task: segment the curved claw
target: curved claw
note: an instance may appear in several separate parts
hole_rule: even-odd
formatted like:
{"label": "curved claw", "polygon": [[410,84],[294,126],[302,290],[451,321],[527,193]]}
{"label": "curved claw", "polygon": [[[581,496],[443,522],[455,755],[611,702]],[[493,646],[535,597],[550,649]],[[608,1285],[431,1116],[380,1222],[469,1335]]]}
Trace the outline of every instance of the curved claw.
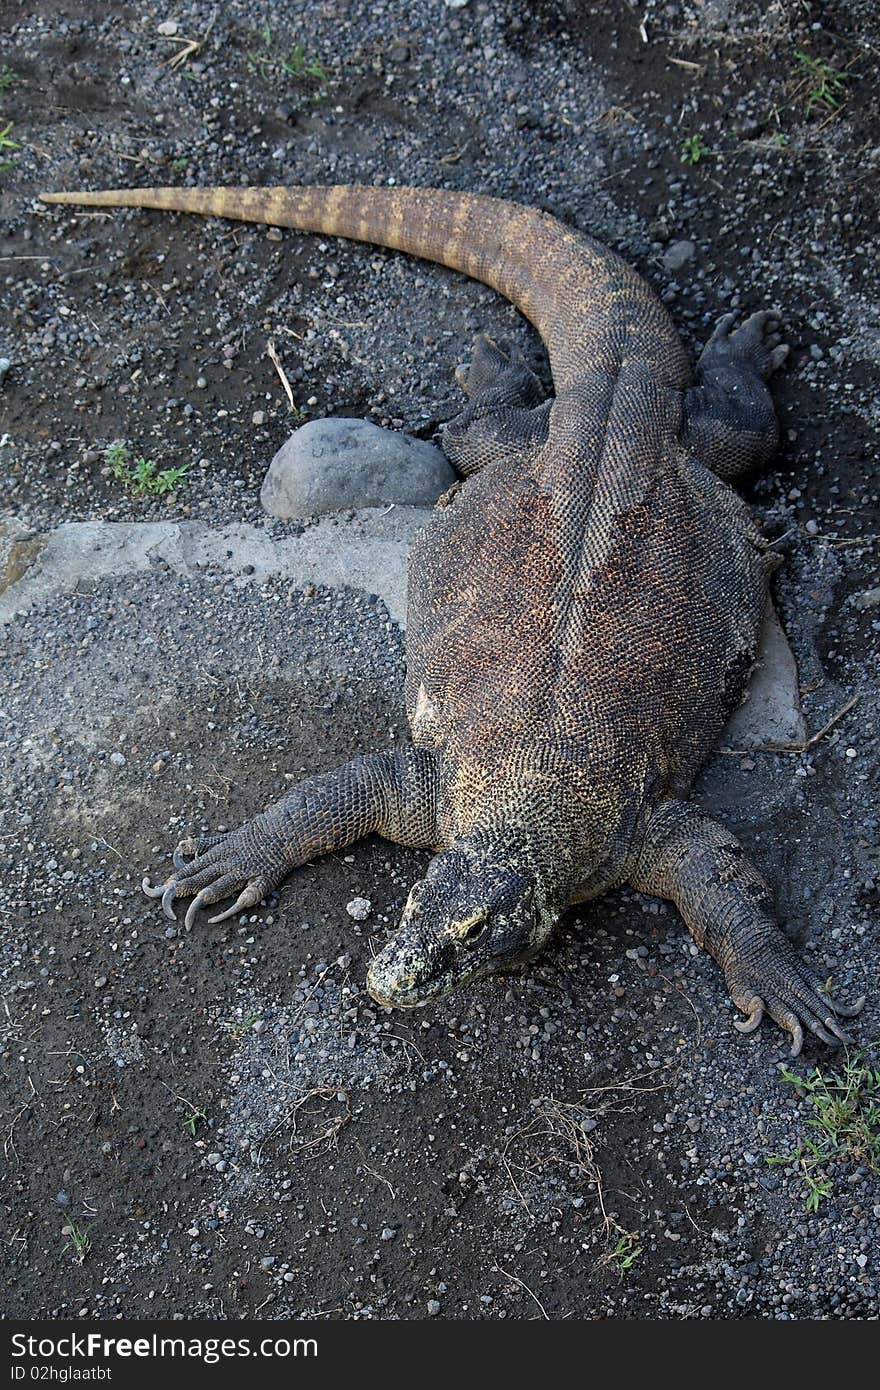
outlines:
{"label": "curved claw", "polygon": [[185,914],[184,925],[187,931],[191,930],[198,911],[222,899],[232,893],[241,880],[239,876],[233,873],[216,877],[205,885],[196,893]]}
{"label": "curved claw", "polygon": [[853,1040],[849,1035],[841,1030],[834,1019],[830,1016],[823,1019],[821,1025],[817,1022],[810,1022],[811,1031],[829,1046],[836,1046],[840,1044],[849,1045]]}
{"label": "curved claw", "polygon": [[867,995],[860,996],[852,1005],[843,1005],[834,1001],[822,991],[820,992],[834,1013],[845,1018],[855,1017],[861,1012],[865,1004]]}
{"label": "curved claw", "polygon": [[183,845],[188,842],[181,842],[175,848],[172,855],[172,858],[175,869],[182,872],[187,866],[187,861],[184,857]]}
{"label": "curved claw", "polygon": [[748,1034],[756,1030],[761,1023],[764,1015],[765,1003],[759,996],[754,995],[748,1005],[749,1017],[744,1021],[735,1019],[733,1025],[736,1030],[743,1034]]}
{"label": "curved claw", "polygon": [[[783,1029],[789,1033],[792,1039],[791,1056],[796,1058],[802,1050],[804,1039],[803,1025],[797,1015],[779,999],[768,995],[766,1002],[767,1011],[772,1019]],[[805,1021],[810,1029],[819,1036],[822,1032],[821,1025],[814,1019],[808,1016]]]}
{"label": "curved claw", "polygon": [[802,1028],[799,1022],[795,1020],[794,1025],[790,1030],[792,1038],[792,1046],[789,1055],[793,1058],[798,1056],[802,1049],[804,1037]]}
{"label": "curved claw", "polygon": [[839,1042],[850,1045],[853,1041],[852,1037],[841,1028],[834,1016],[830,1014],[822,1019],[823,1026],[830,1031]]}
{"label": "curved claw", "polygon": [[142,880],[142,891],[148,896],[152,898],[157,898],[162,897],[166,890],[167,886],[167,882],[157,886],[152,886],[147,875]]}
{"label": "curved claw", "polygon": [[173,902],[177,889],[177,882],[172,878],[167,884],[162,895],[162,908],[166,916],[172,921],[176,922],[176,917],[173,906]]}
{"label": "curved claw", "polygon": [[201,890],[192,900],[186,912],[184,920],[184,927],[186,931],[191,930],[194,923],[195,916],[203,904],[206,890]]}
{"label": "curved claw", "polygon": [[258,882],[248,884],[231,907],[222,913],[214,916],[209,919],[210,924],[216,924],[226,920],[240,912],[245,911],[257,903],[264,896],[265,890],[262,884]]}
{"label": "curved claw", "polygon": [[[828,997],[822,985],[814,979],[790,971],[776,978],[776,991],[762,997],[744,990],[734,994],[739,1006],[749,1017],[743,1021],[734,1020],[734,1026],[740,1033],[751,1033],[759,1026],[765,1012],[782,1028],[792,1037],[791,1057],[797,1057],[802,1049],[806,1029],[830,1047],[850,1044],[853,1040],[840,1026],[830,1010],[836,1010],[837,1006]],[[841,1009],[845,1016],[851,1016],[859,1011],[865,1002],[861,997],[854,1004]]]}

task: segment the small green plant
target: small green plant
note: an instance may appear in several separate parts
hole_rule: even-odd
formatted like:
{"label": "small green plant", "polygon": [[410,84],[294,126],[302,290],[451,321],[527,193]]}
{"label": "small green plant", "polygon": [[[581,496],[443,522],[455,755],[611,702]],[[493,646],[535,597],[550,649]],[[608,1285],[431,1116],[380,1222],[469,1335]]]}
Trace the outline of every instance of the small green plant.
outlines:
{"label": "small green plant", "polygon": [[833,1191],[833,1185],[830,1179],[815,1176],[806,1170],[804,1176],[808,1189],[805,1205],[808,1211],[817,1212],[822,1201],[830,1197]]}
{"label": "small green plant", "polygon": [[839,108],[845,98],[846,86],[850,79],[849,74],[839,70],[827,63],[798,50],[795,55],[809,88],[807,95],[807,114],[811,115],[816,106],[827,112],[834,112]]}
{"label": "small green plant", "polygon": [[186,478],[191,465],[187,464],[174,468],[157,470],[156,465],[142,456],[136,458],[130,445],[124,441],[117,441],[107,446],[104,454],[105,462],[111,469],[115,478],[122,482],[135,496],[160,496],[172,491]]}
{"label": "small green plant", "polygon": [[259,1014],[249,1014],[243,1018],[225,1023],[224,1026],[229,1034],[234,1040],[238,1041],[246,1035],[254,1026],[259,1020]]}
{"label": "small green plant", "polygon": [[207,1115],[205,1110],[196,1107],[187,1102],[186,1103],[189,1107],[189,1113],[182,1122],[184,1127],[188,1130],[193,1138],[195,1138],[199,1123],[207,1124]]}
{"label": "small green plant", "polygon": [[636,1234],[624,1232],[619,1237],[614,1249],[609,1252],[608,1260],[615,1263],[621,1273],[628,1271],[633,1265],[636,1260],[643,1252],[643,1247],[637,1244],[638,1237]]}
{"label": "small green plant", "polygon": [[77,1263],[82,1265],[91,1249],[91,1240],[87,1230],[73,1222],[71,1222],[62,1227],[62,1235],[67,1238],[61,1254],[71,1251]]}
{"label": "small green plant", "polygon": [[702,134],[697,133],[683,140],[681,148],[681,161],[692,166],[697,164],[709,154],[709,150],[704,141]]}
{"label": "small green plant", "polygon": [[272,47],[272,34],[270,26],[266,24],[258,32],[256,36],[259,41],[260,47],[253,49],[247,53],[247,65],[249,70],[266,79],[270,76],[273,62]]}
{"label": "small green plant", "polygon": [[275,43],[271,28],[268,23],[262,26],[256,36],[261,46],[247,54],[247,60],[250,70],[256,72],[264,79],[268,79],[275,73],[298,78],[309,78],[322,82],[327,82],[328,74],[316,56],[309,57],[302,44],[297,43],[286,57],[278,58],[274,52]]}
{"label": "small green plant", "polygon": [[5,94],[18,79],[18,75],[7,63],[0,65],[0,95]]}
{"label": "small green plant", "polygon": [[831,1165],[851,1162],[859,1164],[880,1175],[880,1068],[873,1067],[858,1052],[849,1057],[842,1071],[825,1074],[817,1067],[805,1078],[784,1068],[781,1074],[784,1080],[794,1085],[813,1110],[806,1120],[812,1132],[792,1153],[768,1155],[767,1162],[772,1165],[798,1165],[807,1188],[806,1205],[809,1211],[816,1212],[822,1201],[832,1195],[834,1184],[828,1170]]}
{"label": "small green plant", "polygon": [[281,69],[284,74],[289,76],[314,78],[323,82],[327,80],[327,73],[316,56],[308,58],[301,44],[296,44],[290,54],[281,63]]}
{"label": "small green plant", "polygon": [[[13,122],[8,122],[0,131],[0,156],[6,151],[17,150],[21,150],[21,145],[10,138],[10,133],[13,127]],[[0,162],[0,174],[7,172],[15,166],[15,160],[4,160]]]}
{"label": "small green plant", "polygon": [[171,167],[173,171],[178,174],[181,174],[185,172],[188,166],[189,161],[187,157],[178,157],[172,161]]}

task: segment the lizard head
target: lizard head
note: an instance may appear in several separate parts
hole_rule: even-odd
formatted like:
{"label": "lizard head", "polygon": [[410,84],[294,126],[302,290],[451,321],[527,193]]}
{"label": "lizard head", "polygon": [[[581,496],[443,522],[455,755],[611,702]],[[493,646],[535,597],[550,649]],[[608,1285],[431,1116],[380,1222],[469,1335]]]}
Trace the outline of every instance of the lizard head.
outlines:
{"label": "lizard head", "polygon": [[373,960],[368,972],[367,987],[374,999],[387,1006],[409,1008],[435,1000],[481,977],[510,968],[536,953],[550,936],[559,914],[545,903],[533,876],[523,869],[492,861],[472,843],[461,842],[434,857],[424,878],[415,884],[410,892],[397,933]]}

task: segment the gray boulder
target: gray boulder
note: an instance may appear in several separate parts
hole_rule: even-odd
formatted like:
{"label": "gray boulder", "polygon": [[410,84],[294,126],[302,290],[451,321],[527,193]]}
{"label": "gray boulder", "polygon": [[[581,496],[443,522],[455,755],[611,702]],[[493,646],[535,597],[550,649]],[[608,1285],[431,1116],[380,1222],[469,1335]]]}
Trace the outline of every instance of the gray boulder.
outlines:
{"label": "gray boulder", "polygon": [[455,482],[456,474],[442,452],[433,445],[356,418],[328,418],[307,423],[293,433],[272,460],[261,489],[261,505],[271,515],[282,518],[304,518],[350,508],[363,508],[391,504],[422,507],[430,506]]}

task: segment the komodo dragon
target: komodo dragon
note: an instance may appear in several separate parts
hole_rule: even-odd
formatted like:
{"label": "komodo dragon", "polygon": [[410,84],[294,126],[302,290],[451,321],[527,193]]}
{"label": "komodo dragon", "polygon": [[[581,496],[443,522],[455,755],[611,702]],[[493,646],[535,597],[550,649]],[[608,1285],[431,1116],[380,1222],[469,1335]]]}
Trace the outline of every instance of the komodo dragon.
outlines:
{"label": "komodo dragon", "polygon": [[846,1038],[834,1016],[853,1016],[861,1006],[832,1003],[821,983],[802,965],[774,919],[770,890],[731,834],[686,800],[691,783],[744,694],[758,648],[773,557],[729,482],[771,459],[778,428],[766,380],[787,355],[774,312],[755,313],[736,329],[733,314],[721,319],[693,373],[668,314],[644,281],[614,253],[545,213],[494,198],[430,189],[345,187],[166,189],[47,194],[47,202],[180,210],[351,238],[394,248],[452,267],[499,290],[533,322],[548,349],[556,395],[548,401],[522,358],[478,337],[470,366],[458,373],[470,403],[444,430],[444,448],[465,481],[440,500],[410,556],[406,696],[412,746],[361,756],[332,772],[308,778],[235,832],[183,841],[174,852],[175,873],[161,886],[143,885],[173,919],[176,899],[190,897],[186,926],[200,909],[242,891],[215,923],[255,906],[296,866],[374,832],[401,844],[438,851],[408,896],[399,930],[369,965],[368,990],[383,1005],[412,1007],[529,958],[544,946],[564,910],[624,883],[674,902],[697,943],[716,957],[748,1033],[768,1014],[790,1034],[797,1055],[806,1027],[828,1044]]}

